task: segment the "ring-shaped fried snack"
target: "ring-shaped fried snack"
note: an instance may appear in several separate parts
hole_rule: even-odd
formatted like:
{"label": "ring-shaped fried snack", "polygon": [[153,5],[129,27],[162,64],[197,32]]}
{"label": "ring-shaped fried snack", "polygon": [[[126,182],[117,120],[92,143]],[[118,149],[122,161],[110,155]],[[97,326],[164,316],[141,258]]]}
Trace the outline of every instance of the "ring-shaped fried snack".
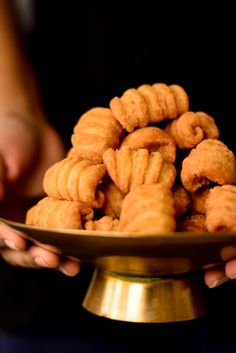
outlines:
{"label": "ring-shaped fried snack", "polygon": [[181,174],[180,174],[183,186],[190,192],[194,192],[203,186],[207,186],[211,183],[222,185],[227,184],[236,184],[236,168],[235,157],[232,151],[221,141],[214,139],[206,139],[197,145],[195,149],[192,149],[189,155],[183,160]]}

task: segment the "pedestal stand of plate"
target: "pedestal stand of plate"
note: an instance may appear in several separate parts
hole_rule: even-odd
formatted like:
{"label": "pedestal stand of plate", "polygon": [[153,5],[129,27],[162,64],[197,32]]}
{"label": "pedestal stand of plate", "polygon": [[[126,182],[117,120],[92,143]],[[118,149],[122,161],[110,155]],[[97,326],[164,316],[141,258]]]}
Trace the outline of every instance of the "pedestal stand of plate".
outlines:
{"label": "pedestal stand of plate", "polygon": [[203,295],[198,273],[191,273],[168,276],[154,277],[122,275],[97,269],[94,273],[91,283],[83,302],[83,307],[87,310],[97,315],[111,319],[124,321],[154,323],[175,322],[195,319],[202,316],[206,313],[205,299]]}

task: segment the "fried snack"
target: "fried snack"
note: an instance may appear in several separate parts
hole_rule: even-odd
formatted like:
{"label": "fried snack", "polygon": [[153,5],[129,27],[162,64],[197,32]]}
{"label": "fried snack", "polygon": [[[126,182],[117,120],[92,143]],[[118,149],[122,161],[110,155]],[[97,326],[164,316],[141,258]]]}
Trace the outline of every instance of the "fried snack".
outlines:
{"label": "fried snack", "polygon": [[176,143],[178,148],[183,149],[187,149],[195,147],[198,144],[204,139],[210,138],[215,139],[219,139],[219,132],[218,128],[215,123],[214,119],[210,116],[203,112],[186,112],[179,117],[179,118],[172,121],[165,127],[165,131],[173,137]]}
{"label": "fried snack", "polygon": [[174,95],[177,108],[177,115],[178,117],[189,110],[189,98],[186,92],[183,87],[179,86],[181,85],[171,84],[173,85],[169,85],[169,89],[173,92]]}
{"label": "fried snack", "polygon": [[174,119],[176,118],[185,112],[189,110],[189,101],[188,96],[185,91],[181,86],[177,85],[171,85],[169,86],[163,83],[156,83],[151,86],[156,90],[159,100],[161,108],[162,108],[164,119],[168,118],[169,119]]}
{"label": "fried snack", "polygon": [[101,186],[101,190],[103,193],[105,198],[104,203],[101,209],[101,211],[104,215],[109,216],[115,219],[120,217],[121,208],[124,196],[122,193],[113,182],[109,181],[110,182],[106,182]]}
{"label": "fried snack", "polygon": [[172,189],[172,193],[174,201],[175,209],[175,215],[176,219],[179,219],[190,209],[191,205],[191,199],[189,193],[180,185],[174,185],[174,186]]}
{"label": "fried snack", "polygon": [[207,228],[209,232],[220,231],[236,231],[236,186],[232,185],[224,185],[222,186],[217,186],[211,189],[209,193],[208,197],[206,201],[206,222]]}
{"label": "fried snack", "polygon": [[96,188],[101,182],[106,173],[106,168],[104,164],[95,164],[91,161],[87,160],[79,160],[68,157],[56,163],[47,170],[44,176],[43,185],[45,193],[50,196],[60,199],[78,201],[86,203],[90,206],[95,208],[99,208],[103,205],[104,199],[104,194]]}
{"label": "fried snack", "polygon": [[118,151],[111,148],[106,151],[103,156],[104,163],[106,166],[108,174],[120,191],[124,194],[128,193],[133,188],[138,185],[145,184],[150,184],[161,183],[170,189],[173,186],[176,175],[176,170],[174,166],[163,159],[162,155],[158,151],[156,152],[149,153],[147,149],[143,149],[133,150],[127,147],[124,147]]}
{"label": "fried snack", "polygon": [[186,217],[185,219],[178,222],[177,223],[177,231],[188,232],[199,232],[197,233],[207,232],[206,222],[206,218],[204,215],[200,214],[193,214],[191,215]]}
{"label": "fried snack", "polygon": [[88,230],[107,231],[116,231],[118,230],[119,220],[117,219],[113,219],[112,217],[108,216],[104,216],[98,220],[94,221],[91,220],[85,223],[85,229]]}
{"label": "fried snack", "polygon": [[77,201],[58,200],[52,197],[46,197],[41,199],[37,204],[29,209],[26,215],[26,224],[51,228],[78,229],[83,229],[82,222],[84,220],[89,220],[93,218],[93,209],[87,205],[81,202]]}
{"label": "fried snack", "polygon": [[214,139],[206,139],[197,145],[183,161],[182,165],[181,174],[180,174],[183,186],[190,192],[194,192],[203,186],[208,186],[212,182],[220,185],[229,184],[236,184],[236,172],[235,157],[232,151],[221,141]]}
{"label": "fried snack", "polygon": [[176,118],[181,114],[188,111],[189,103],[188,97],[184,89],[177,85],[168,86],[162,83],[158,83],[151,85],[142,85],[137,88],[138,89],[132,88],[125,91],[120,98],[116,97],[112,98],[109,104],[112,112],[114,116],[124,129],[131,133],[137,127],[141,128],[147,126],[148,123],[159,122],[167,118],[172,119]]}
{"label": "fried snack", "polygon": [[111,110],[107,108],[97,107],[89,110],[81,116],[74,128],[71,140],[73,148],[73,156],[80,159],[89,159],[96,163],[101,163],[103,154],[105,150],[111,147],[115,148],[119,145],[120,139],[123,133],[123,129],[117,120],[113,116]]}
{"label": "fried snack", "polygon": [[118,229],[119,231],[130,232],[143,232],[146,234],[164,234],[175,231],[176,223],[174,217],[175,213],[174,202],[170,189],[160,184],[152,184],[148,185],[140,185],[134,188],[125,196],[122,207],[120,218],[120,223]]}
{"label": "fried snack", "polygon": [[137,90],[141,95],[144,99],[146,103],[148,112],[148,122],[150,123],[154,123],[162,121],[164,118],[163,110],[162,109],[157,91],[150,85],[146,84],[145,84],[138,87]]}
{"label": "fried snack", "polygon": [[124,138],[119,148],[125,147],[123,146],[128,147],[135,150],[145,148],[152,152],[156,151],[160,152],[164,159],[169,162],[174,164],[176,157],[176,147],[174,139],[171,136],[161,129],[157,127],[153,127],[149,126],[149,127],[140,128],[129,134]]}
{"label": "fried snack", "polygon": [[145,127],[148,123],[148,112],[147,105],[143,96],[136,90],[136,89],[132,88],[125,91],[121,97],[122,98],[115,97],[110,101],[109,105],[112,112],[115,118],[122,126],[125,129],[129,132],[131,132],[137,127]]}
{"label": "fried snack", "polygon": [[197,213],[206,215],[204,214],[206,213],[205,206],[206,200],[208,196],[210,189],[208,188],[201,188],[198,190],[190,194],[192,202],[192,210]]}

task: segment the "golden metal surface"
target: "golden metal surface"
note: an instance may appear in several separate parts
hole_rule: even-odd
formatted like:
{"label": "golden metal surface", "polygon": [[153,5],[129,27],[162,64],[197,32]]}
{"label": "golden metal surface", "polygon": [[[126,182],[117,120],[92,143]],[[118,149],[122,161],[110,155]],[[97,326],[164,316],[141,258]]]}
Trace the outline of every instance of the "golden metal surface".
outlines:
{"label": "golden metal surface", "polygon": [[166,278],[158,277],[135,277],[119,276],[115,274],[101,271],[95,271],[93,278],[83,303],[85,309],[95,314],[116,320],[135,322],[163,322],[173,322],[189,320],[202,316],[206,313],[206,309],[204,299],[196,273],[187,276]]}
{"label": "golden metal surface", "polygon": [[204,298],[201,292],[201,286],[197,279],[201,269],[230,259],[236,256],[236,233],[225,232],[209,233],[195,233],[179,232],[162,235],[151,235],[132,233],[104,232],[79,230],[53,229],[31,226],[6,220],[0,219],[12,227],[25,233],[25,237],[31,241],[63,255],[76,257],[82,261],[93,265],[96,269],[94,276],[83,303],[84,307],[95,314],[117,320],[140,322],[168,322],[190,320],[205,314]]}
{"label": "golden metal surface", "polygon": [[226,259],[229,259],[236,256],[236,245],[236,233],[225,232],[209,233],[201,233],[179,232],[162,235],[159,234],[150,236],[145,234],[91,231],[62,229],[55,229],[32,226],[28,226],[24,224],[10,221],[0,218],[0,221],[4,222],[16,229],[25,233],[25,237],[30,240],[63,255],[76,257],[82,261],[92,264],[100,269],[121,274],[138,275],[171,275],[196,271],[206,266],[219,263]]}

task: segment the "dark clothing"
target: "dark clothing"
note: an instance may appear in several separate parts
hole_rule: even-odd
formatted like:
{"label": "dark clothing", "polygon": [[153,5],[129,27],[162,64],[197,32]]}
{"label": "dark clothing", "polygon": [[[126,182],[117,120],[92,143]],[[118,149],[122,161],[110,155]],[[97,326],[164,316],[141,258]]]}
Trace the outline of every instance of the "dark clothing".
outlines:
{"label": "dark clothing", "polygon": [[[233,123],[234,103],[233,92],[230,88],[233,81],[233,65],[235,58],[233,43],[233,22],[230,17],[234,12],[214,3],[214,9],[208,9],[198,2],[181,9],[179,2],[175,5],[167,3],[166,9],[158,4],[138,3],[129,6],[120,2],[83,2],[71,1],[35,1],[36,22],[34,29],[27,37],[28,49],[42,90],[42,94],[49,119],[64,138],[69,149],[73,127],[82,113],[96,106],[108,106],[110,99],[116,95],[120,96],[126,89],[146,83],[151,84],[158,82],[181,84],[190,96],[190,110],[195,111],[203,111],[215,117],[221,132],[221,139],[233,150],[234,138]],[[56,351],[61,353],[60,342],[67,342],[67,352],[74,352],[68,344],[76,338],[82,342],[79,352],[129,352],[161,350],[161,352],[232,352],[236,350],[236,340],[227,318],[236,316],[235,291],[235,282],[215,290],[205,290],[209,301],[209,315],[205,318],[186,323],[168,324],[134,324],[117,322],[94,316],[84,311],[81,306],[93,269],[84,266],[82,273],[74,278],[69,278],[55,271],[14,268],[4,263],[1,266],[0,287],[0,324],[5,329],[52,332],[67,331],[69,336],[59,337]],[[50,339],[45,332],[45,342],[50,346]],[[37,340],[37,333],[32,333],[32,339]],[[21,338],[15,335],[16,342]]]}

